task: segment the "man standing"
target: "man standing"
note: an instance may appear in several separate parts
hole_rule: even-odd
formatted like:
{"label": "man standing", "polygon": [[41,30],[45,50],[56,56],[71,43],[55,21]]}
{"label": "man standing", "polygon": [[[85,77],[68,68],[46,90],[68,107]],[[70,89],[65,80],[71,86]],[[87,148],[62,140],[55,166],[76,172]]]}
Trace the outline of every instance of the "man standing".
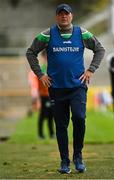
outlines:
{"label": "man standing", "polygon": [[[87,85],[89,82],[91,77],[95,71],[99,66],[102,59],[104,55],[104,49],[98,40],[91,33],[84,29],[77,26],[72,25],[73,14],[70,6],[66,4],[61,4],[57,6],[56,13],[56,25],[55,25],[41,33],[35,38],[30,48],[29,47],[26,54],[29,63],[32,69],[38,77],[39,77],[43,84],[49,88],[49,93],[51,100],[53,111],[56,128],[56,133],[57,139],[61,160],[60,173],[71,173],[70,166],[69,154],[68,143],[68,135],[67,130],[69,122],[70,116],[70,109],[72,114],[73,130],[73,161],[75,165],[75,169],[83,173],[86,169],[85,165],[82,159],[82,152],[84,139],[85,129],[86,105],[86,101]],[[43,74],[37,60],[37,55],[42,49],[46,49],[47,53],[48,64],[47,71],[47,75]],[[93,51],[94,55],[90,65],[86,71],[84,68],[84,60],[83,56],[85,47]]]}

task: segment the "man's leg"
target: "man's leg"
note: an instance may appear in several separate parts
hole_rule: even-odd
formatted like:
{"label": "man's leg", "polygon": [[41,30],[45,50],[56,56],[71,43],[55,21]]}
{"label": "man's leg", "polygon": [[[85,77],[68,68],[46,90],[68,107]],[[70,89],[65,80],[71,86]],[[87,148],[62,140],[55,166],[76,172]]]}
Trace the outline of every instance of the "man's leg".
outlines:
{"label": "man's leg", "polygon": [[47,116],[48,120],[48,125],[50,137],[53,138],[54,136],[54,126],[53,117],[52,108],[50,108],[52,107],[48,108],[48,118]]}
{"label": "man's leg", "polygon": [[78,88],[74,94],[74,95],[71,100],[70,102],[71,106],[72,117],[73,127],[73,148],[74,152],[73,157],[75,160],[78,156],[81,160],[82,158],[82,150],[84,141],[85,129],[85,125],[86,109],[86,95],[87,89],[85,88],[80,88],[82,87]]}
{"label": "man's leg", "polygon": [[38,119],[38,131],[39,137],[44,138],[43,129],[43,128],[44,114],[42,113],[42,109],[41,111]]}
{"label": "man's leg", "polygon": [[68,163],[69,165],[70,161],[69,158],[68,141],[68,135],[67,130],[69,122],[70,114],[69,105],[69,101],[67,100],[63,100],[65,101],[54,101],[52,105],[53,112],[56,128],[56,133],[58,145],[59,149],[62,162],[64,161]]}
{"label": "man's leg", "polygon": [[54,130],[53,117],[52,109],[50,100],[49,96],[47,96],[43,97],[44,104],[43,102],[44,106],[44,110],[45,118],[46,118],[48,122],[47,123],[49,124],[47,124],[49,132],[50,137],[52,138],[54,135]]}
{"label": "man's leg", "polygon": [[45,109],[45,104],[46,100],[45,102],[45,97],[41,97],[41,108],[40,113],[38,117],[38,131],[39,137],[44,138],[45,138],[43,131],[43,127],[45,116],[45,111],[46,107]]}

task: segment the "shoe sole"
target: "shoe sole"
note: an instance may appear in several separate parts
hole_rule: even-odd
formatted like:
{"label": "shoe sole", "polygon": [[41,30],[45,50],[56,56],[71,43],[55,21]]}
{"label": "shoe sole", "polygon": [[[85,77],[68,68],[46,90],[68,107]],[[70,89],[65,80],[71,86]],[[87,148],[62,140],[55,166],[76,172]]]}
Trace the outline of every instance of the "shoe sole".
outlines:
{"label": "shoe sole", "polygon": [[58,170],[59,173],[64,174],[70,174],[71,172],[71,170],[67,172]]}
{"label": "shoe sole", "polygon": [[86,170],[86,168],[83,170],[74,169],[76,170],[76,172],[80,173],[84,173]]}

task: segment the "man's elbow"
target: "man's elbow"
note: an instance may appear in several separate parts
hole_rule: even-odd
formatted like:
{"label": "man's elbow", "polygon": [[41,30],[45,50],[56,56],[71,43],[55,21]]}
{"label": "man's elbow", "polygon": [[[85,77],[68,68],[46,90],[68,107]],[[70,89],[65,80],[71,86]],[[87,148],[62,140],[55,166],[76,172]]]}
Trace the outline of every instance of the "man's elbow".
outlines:
{"label": "man's elbow", "polygon": [[105,55],[105,49],[106,48],[102,47],[102,50]]}
{"label": "man's elbow", "polygon": [[26,52],[26,57],[28,60],[32,58],[33,58],[34,54],[32,50],[29,48],[28,48]]}
{"label": "man's elbow", "polygon": [[104,58],[105,54],[105,48],[103,46],[102,51],[102,55]]}
{"label": "man's elbow", "polygon": [[101,55],[102,59],[104,57],[105,53],[105,48],[103,47],[102,46],[99,50],[99,55]]}
{"label": "man's elbow", "polygon": [[27,60],[30,54],[30,52],[29,47],[26,52],[26,56]]}

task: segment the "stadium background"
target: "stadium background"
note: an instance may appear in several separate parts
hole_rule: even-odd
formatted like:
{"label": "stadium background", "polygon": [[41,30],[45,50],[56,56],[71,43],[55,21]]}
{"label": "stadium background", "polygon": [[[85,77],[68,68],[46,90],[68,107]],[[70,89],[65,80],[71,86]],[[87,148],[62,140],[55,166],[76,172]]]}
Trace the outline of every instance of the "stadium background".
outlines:
{"label": "stadium background", "polygon": [[[25,55],[27,47],[29,46],[32,40],[37,34],[50,26],[54,21],[54,10],[59,1],[44,1],[42,4],[42,1],[24,0],[3,0],[5,1],[0,0],[0,62],[0,117],[8,117],[11,115],[18,117],[26,114],[31,102],[30,96],[30,92],[28,82],[28,75],[29,67]],[[94,9],[94,11],[90,10],[90,14],[87,14],[86,18],[79,12],[75,2],[71,0],[74,13],[77,13],[74,20],[74,24],[78,22],[81,26],[88,29],[97,36],[103,44],[106,50],[106,53],[100,68],[99,68],[91,81],[88,93],[88,109],[94,108],[96,104],[95,93],[100,93],[104,91],[110,92],[110,80],[106,62],[106,58],[109,53],[113,51],[113,42],[111,30],[111,1],[101,1],[102,7],[101,5],[99,9],[99,3]],[[85,54],[85,63],[87,67],[90,62],[92,57],[92,52],[86,49]],[[89,12],[86,9],[85,13]]]}

